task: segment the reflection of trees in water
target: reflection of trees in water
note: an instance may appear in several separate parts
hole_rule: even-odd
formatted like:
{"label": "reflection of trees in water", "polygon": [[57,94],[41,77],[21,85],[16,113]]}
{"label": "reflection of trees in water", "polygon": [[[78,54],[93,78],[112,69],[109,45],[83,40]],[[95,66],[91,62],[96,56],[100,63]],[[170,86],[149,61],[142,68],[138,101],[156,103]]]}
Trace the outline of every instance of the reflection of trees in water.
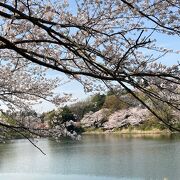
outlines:
{"label": "reflection of trees in water", "polygon": [[[157,136],[137,137],[117,135],[95,135],[87,136],[88,135],[82,137],[82,141],[63,140],[58,143],[47,139],[40,140],[38,144],[48,156],[45,156],[25,140],[15,140],[14,142],[10,142],[6,144],[0,144],[0,173],[4,172],[7,173],[11,172],[16,173],[38,173],[43,174],[44,172],[54,174],[56,173],[61,174],[84,174],[101,176],[134,177],[141,177],[145,180],[144,176],[150,179],[162,179],[162,177],[167,177],[172,180],[173,174],[179,175],[180,159],[180,136]],[[168,167],[170,163],[172,167]]]}
{"label": "reflection of trees in water", "polygon": [[7,142],[5,143],[0,143],[0,172],[4,170],[3,169],[7,166],[5,165],[11,163],[9,162],[8,161],[8,160],[14,158],[12,157],[16,157],[16,153],[14,147],[13,149],[13,144],[11,142]]}
{"label": "reflection of trees in water", "polygon": [[48,141],[47,139],[43,140],[36,140],[35,138],[34,143],[36,144],[41,148],[47,153],[47,156],[45,156],[28,141],[29,140],[23,139],[18,140],[10,141],[4,144],[0,144],[0,174],[1,172],[8,173],[25,173],[42,172],[39,170],[44,170],[44,168],[47,172],[50,161],[48,154],[49,155],[50,154],[49,149]]}

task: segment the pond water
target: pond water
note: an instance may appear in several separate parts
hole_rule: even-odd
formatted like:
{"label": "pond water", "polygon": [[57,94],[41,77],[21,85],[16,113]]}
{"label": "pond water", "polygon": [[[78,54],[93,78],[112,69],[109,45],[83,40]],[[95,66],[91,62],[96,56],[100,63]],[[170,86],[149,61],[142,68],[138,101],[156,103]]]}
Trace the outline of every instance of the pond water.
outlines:
{"label": "pond water", "polygon": [[171,136],[132,136],[110,135],[87,135],[82,137],[82,140],[78,141],[64,140],[58,143],[47,139],[38,140],[37,145],[42,148],[46,155],[44,155],[30,144],[27,140],[15,140],[4,144],[0,144],[0,180],[82,180],[115,180],[120,179],[127,180],[134,179],[132,180],[148,179],[160,179],[164,180],[171,179],[180,179],[180,136],[175,135]]}

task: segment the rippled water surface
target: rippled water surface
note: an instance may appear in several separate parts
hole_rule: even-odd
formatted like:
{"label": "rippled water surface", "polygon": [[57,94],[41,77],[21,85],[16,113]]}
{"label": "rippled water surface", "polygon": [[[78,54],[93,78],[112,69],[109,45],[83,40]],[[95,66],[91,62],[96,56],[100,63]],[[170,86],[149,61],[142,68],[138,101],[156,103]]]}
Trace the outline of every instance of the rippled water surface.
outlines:
{"label": "rippled water surface", "polygon": [[115,135],[85,135],[81,141],[76,141],[64,140],[58,143],[47,139],[38,140],[38,146],[42,148],[47,155],[45,156],[35,148],[26,140],[16,140],[12,142],[8,142],[7,144],[0,144],[0,180],[60,180],[58,179],[67,180],[115,180],[120,179],[127,180],[131,179],[135,180],[142,179],[180,179],[180,136],[143,136],[145,137],[140,136],[136,137]]}

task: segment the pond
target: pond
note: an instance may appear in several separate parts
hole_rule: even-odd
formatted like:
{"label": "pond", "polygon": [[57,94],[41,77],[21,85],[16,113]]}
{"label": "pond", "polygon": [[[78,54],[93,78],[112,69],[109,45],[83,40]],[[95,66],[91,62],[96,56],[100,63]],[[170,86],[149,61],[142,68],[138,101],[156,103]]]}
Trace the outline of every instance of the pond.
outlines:
{"label": "pond", "polygon": [[4,144],[0,144],[0,180],[60,180],[58,179],[67,180],[115,180],[120,179],[127,180],[134,179],[132,180],[149,179],[161,179],[165,180],[170,179],[180,179],[180,136],[176,135],[166,136],[144,136],[140,135],[134,136],[110,135],[84,135],[80,141],[64,140],[57,142],[47,139],[38,140],[37,145],[47,154],[44,155],[26,140],[15,140]]}

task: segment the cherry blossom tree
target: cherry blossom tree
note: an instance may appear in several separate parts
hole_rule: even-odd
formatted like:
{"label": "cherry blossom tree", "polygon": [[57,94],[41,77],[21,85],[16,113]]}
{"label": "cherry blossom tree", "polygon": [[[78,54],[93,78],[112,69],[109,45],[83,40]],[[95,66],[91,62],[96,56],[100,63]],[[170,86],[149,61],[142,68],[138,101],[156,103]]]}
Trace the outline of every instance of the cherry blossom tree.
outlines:
{"label": "cherry blossom tree", "polygon": [[[1,59],[5,58],[12,63],[17,62],[17,58],[22,62],[32,63],[64,73],[70,78],[74,78],[84,85],[86,91],[90,91],[104,88],[102,84],[112,88],[118,85],[129,93],[136,99],[154,115],[167,126],[175,130],[180,130],[172,126],[172,124],[165,120],[153,110],[152,104],[162,103],[176,110],[180,110],[180,96],[179,92],[180,76],[179,63],[172,66],[166,66],[158,62],[160,58],[170,53],[180,53],[167,48],[159,46],[155,37],[159,36],[168,37],[175,37],[179,38],[180,34],[180,7],[179,0],[158,0],[154,1],[146,0],[132,0],[128,1],[124,0],[62,0],[2,0],[0,3],[0,26],[1,30],[0,35],[0,51]],[[144,101],[136,92],[140,92],[145,95],[148,101]]]}
{"label": "cherry blossom tree", "polygon": [[[0,125],[5,133],[8,129],[12,130],[22,135],[26,134],[25,131],[28,131],[33,134],[37,135],[39,133],[35,133],[38,129],[34,127],[34,123],[39,123],[40,119],[36,115],[31,113],[31,116],[23,116],[23,124],[21,120],[21,115],[28,112],[32,112],[32,106],[37,103],[39,103],[43,100],[50,102],[56,105],[58,105],[70,100],[70,95],[66,94],[61,95],[59,94],[55,94],[54,91],[60,84],[60,80],[56,78],[52,79],[46,77],[47,69],[32,64],[26,61],[22,61],[17,57],[10,60],[9,55],[5,54],[1,54],[0,65],[1,63],[0,72],[0,115]],[[14,113],[17,116],[13,116]]]}

